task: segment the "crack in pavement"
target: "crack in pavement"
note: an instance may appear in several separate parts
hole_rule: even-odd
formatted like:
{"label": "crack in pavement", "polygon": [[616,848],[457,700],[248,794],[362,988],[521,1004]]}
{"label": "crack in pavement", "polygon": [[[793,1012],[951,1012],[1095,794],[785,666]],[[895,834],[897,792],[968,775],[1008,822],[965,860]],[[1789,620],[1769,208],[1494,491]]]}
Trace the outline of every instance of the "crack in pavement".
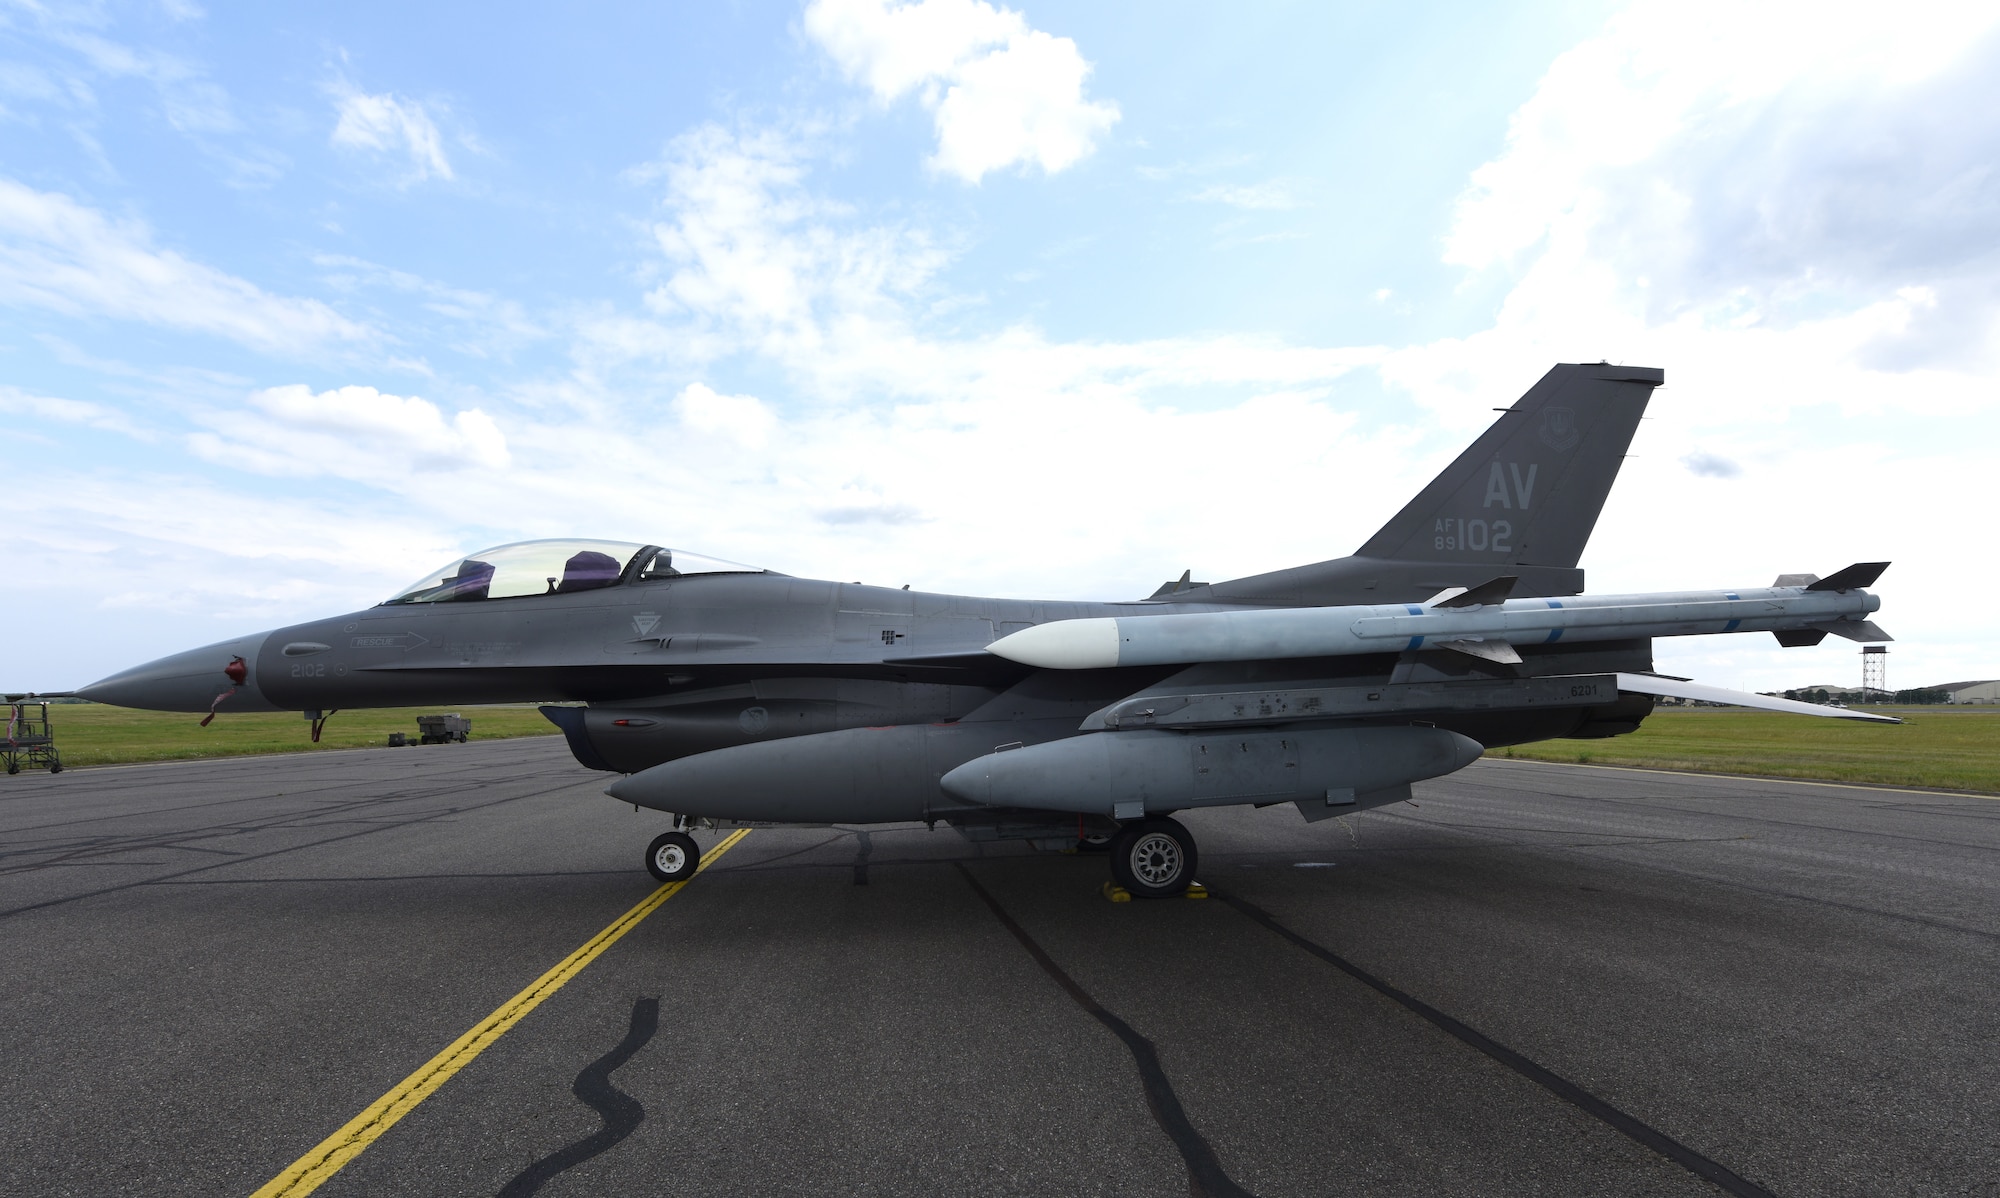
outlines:
{"label": "crack in pavement", "polygon": [[573,1095],[597,1112],[603,1124],[597,1132],[570,1143],[528,1165],[498,1192],[497,1198],[526,1198],[558,1175],[610,1150],[629,1136],[646,1119],[643,1104],[617,1088],[609,1078],[651,1040],[657,1030],[659,999],[642,997],[635,1000],[626,1037],[609,1052],[584,1067],[572,1082]]}

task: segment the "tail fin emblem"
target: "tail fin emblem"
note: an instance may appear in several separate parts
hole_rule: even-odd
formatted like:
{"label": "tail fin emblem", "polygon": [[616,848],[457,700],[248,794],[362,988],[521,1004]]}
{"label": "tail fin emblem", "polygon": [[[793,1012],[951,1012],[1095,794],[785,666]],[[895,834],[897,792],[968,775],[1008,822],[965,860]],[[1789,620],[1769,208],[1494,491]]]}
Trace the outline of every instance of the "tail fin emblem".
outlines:
{"label": "tail fin emblem", "polygon": [[1566,407],[1550,406],[1543,409],[1542,426],[1539,433],[1540,440],[1552,450],[1563,452],[1573,448],[1582,438],[1576,423],[1574,410]]}

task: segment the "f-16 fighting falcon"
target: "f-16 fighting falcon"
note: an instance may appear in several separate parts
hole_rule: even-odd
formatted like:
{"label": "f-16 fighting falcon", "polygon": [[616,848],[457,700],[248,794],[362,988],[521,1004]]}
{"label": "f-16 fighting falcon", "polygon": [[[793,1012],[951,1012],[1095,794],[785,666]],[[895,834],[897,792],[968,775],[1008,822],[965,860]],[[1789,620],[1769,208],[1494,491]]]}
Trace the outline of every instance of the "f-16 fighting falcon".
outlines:
{"label": "f-16 fighting falcon", "polygon": [[664,882],[691,876],[700,855],[690,829],[750,824],[945,823],[972,840],[1020,838],[1048,847],[1109,843],[1112,874],[1135,897],[1177,896],[1195,879],[1198,846],[1174,813],[1214,805],[1292,803],[1308,822],[1410,799],[1411,783],[1455,772],[1494,747],[1558,737],[1610,737],[1635,730],[1662,695],[1853,719],[1888,718],[1706,687],[1653,673],[1651,637],[1771,631],[1784,646],[1813,645],[1830,633],[1864,642],[1890,639],[1867,618],[1881,603],[1866,591],[1888,563],[1855,564],[1828,577],[1787,573],[1767,588],[1586,598],[1579,559],[1662,370],[1595,364],[1556,365],[1353,556],[1222,582],[1170,581],[1136,602],[1054,602],[977,598],[803,579],[666,547],[595,540],[543,540],[500,546],[457,560],[375,607],[180,653],[91,684],[80,695],[113,705],[216,714],[294,709],[317,721],[338,708],[540,701],[582,766],[622,775],[605,793],[670,815],[671,826],[646,849],[647,867]]}

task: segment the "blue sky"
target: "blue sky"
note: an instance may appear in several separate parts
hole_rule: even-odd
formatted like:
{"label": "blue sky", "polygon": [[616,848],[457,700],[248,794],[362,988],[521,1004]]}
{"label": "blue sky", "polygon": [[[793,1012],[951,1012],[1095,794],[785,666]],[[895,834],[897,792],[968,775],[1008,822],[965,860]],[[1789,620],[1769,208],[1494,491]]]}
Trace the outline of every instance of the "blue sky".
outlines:
{"label": "blue sky", "polygon": [[[0,619],[39,632],[0,649],[0,686],[68,687],[163,652],[374,602],[458,552],[527,536],[590,535],[667,543],[799,574],[1008,595],[1129,598],[1186,569],[1217,579],[1349,553],[1503,405],[1559,359],[1641,362],[1669,373],[1585,561],[1594,591],[1745,585],[1883,556],[1894,685],[2000,675],[2000,635],[1958,603],[1991,582],[2000,297],[2000,15],[1975,5],[1353,4],[1003,6],[960,0],[583,7],[552,20],[540,6],[0,4],[0,470],[9,500]],[[1663,668],[1757,689],[1844,680],[1859,671],[1850,646],[1780,652],[1763,638],[1662,642]]]}

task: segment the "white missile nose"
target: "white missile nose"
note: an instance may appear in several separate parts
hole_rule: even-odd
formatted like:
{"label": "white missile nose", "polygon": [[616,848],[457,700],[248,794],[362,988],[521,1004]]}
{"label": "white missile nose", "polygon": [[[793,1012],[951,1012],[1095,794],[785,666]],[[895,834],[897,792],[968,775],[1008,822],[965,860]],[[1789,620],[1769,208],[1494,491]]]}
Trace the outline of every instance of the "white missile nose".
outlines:
{"label": "white missile nose", "polygon": [[1057,621],[1031,627],[998,639],[987,647],[988,652],[1027,665],[1043,668],[1072,670],[1116,667],[1119,663],[1119,622],[1111,617]]}

